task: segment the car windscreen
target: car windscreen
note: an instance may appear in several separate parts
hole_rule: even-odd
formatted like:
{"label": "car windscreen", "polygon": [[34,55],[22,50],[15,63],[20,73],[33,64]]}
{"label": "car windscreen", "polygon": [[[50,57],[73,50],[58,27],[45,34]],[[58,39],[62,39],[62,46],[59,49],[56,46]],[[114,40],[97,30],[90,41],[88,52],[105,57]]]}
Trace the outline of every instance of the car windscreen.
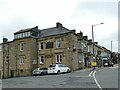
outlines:
{"label": "car windscreen", "polygon": [[40,68],[40,70],[47,70],[47,68]]}
{"label": "car windscreen", "polygon": [[55,67],[57,65],[49,65],[49,67]]}

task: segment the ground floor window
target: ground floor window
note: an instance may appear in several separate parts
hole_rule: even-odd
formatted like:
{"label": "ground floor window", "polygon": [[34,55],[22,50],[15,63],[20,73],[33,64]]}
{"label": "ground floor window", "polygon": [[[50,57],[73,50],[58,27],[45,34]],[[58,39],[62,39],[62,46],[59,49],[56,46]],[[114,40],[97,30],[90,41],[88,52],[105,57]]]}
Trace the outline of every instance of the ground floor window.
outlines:
{"label": "ground floor window", "polygon": [[20,56],[22,57],[19,57],[20,64],[24,64],[24,57]]}
{"label": "ground floor window", "polygon": [[57,54],[56,57],[56,63],[62,63],[62,54]]}
{"label": "ground floor window", "polygon": [[40,64],[44,64],[44,56],[42,55],[38,58],[40,58]]}
{"label": "ground floor window", "polygon": [[79,63],[84,63],[84,54],[83,53],[79,53],[78,56]]}

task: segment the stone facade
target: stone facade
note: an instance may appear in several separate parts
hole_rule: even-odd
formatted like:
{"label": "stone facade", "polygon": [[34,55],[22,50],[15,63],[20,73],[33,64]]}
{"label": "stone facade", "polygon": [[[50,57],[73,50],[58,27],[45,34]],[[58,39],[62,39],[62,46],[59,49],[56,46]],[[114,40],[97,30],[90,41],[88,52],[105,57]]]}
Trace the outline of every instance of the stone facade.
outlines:
{"label": "stone facade", "polygon": [[[44,38],[38,39],[38,46],[39,44],[38,49],[39,47],[38,54],[38,66],[41,67],[48,67],[50,64],[61,63],[65,64],[71,68],[71,70],[74,70],[78,68],[77,53],[77,49],[74,52],[74,48],[77,48],[77,42],[77,38],[74,33],[70,32],[71,33],[65,33],[61,35],[51,36],[46,37]],[[53,43],[53,47],[51,48],[47,48],[47,43],[49,43],[49,42]],[[43,43],[43,49],[40,48],[40,44]],[[43,63],[42,61],[41,63],[41,57],[45,58],[44,59]],[[60,41],[58,44],[57,42],[60,40]],[[60,43],[60,47],[59,45]]]}
{"label": "stone facade", "polygon": [[[71,71],[75,70],[80,69],[91,67],[91,62],[94,55],[97,59],[98,53],[98,51],[102,52],[104,50],[100,46],[95,43],[92,42],[92,40],[88,40],[88,38],[87,36],[83,36],[83,33],[81,32],[76,34],[75,30],[70,30],[64,27],[63,27],[61,23],[56,23],[56,27],[49,28],[41,30],[39,30],[37,26],[32,28],[27,29],[23,29],[14,33],[14,40],[9,42],[6,38],[3,39],[3,43],[0,44],[1,47],[2,45],[2,50],[0,50],[0,74],[2,78],[16,77],[25,76],[31,76],[32,74],[33,69],[34,69],[38,67],[47,67],[51,64],[60,63],[62,63],[70,67]],[[93,53],[93,44],[94,46],[94,52],[96,52],[97,53]]]}
{"label": "stone facade", "polygon": [[3,53],[2,50],[3,52],[2,48],[2,44],[0,44],[0,78],[2,78],[3,74]]}

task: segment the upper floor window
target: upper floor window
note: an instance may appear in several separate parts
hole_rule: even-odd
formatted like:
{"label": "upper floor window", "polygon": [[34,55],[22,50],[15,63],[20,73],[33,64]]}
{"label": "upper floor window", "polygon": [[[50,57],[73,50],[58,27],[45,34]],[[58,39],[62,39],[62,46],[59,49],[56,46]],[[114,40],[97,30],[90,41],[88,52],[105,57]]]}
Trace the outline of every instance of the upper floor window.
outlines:
{"label": "upper floor window", "polygon": [[9,63],[9,56],[6,56],[5,59],[5,63]]}
{"label": "upper floor window", "polygon": [[46,45],[46,49],[53,48],[53,42],[47,42]]}
{"label": "upper floor window", "polygon": [[44,49],[44,43],[43,42],[39,42],[39,50],[40,50]]}
{"label": "upper floor window", "polygon": [[92,52],[92,46],[91,48],[88,44],[88,52]]}
{"label": "upper floor window", "polygon": [[24,51],[24,42],[21,42],[20,45],[20,51]]}
{"label": "upper floor window", "polygon": [[84,48],[84,44],[85,43],[81,42],[81,47],[82,51]]}
{"label": "upper floor window", "polygon": [[14,35],[14,38],[17,39],[21,38],[28,37],[31,35],[30,31],[28,32],[24,32],[17,34]]}
{"label": "upper floor window", "polygon": [[61,39],[62,38],[56,40],[56,48],[60,48],[61,47],[61,43],[62,43]]}

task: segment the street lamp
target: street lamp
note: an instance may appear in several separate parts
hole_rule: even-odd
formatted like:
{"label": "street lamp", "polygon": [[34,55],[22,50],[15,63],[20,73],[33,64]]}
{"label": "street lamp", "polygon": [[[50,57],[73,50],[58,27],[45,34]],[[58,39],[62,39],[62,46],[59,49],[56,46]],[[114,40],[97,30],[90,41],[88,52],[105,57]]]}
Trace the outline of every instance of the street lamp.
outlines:
{"label": "street lamp", "polygon": [[92,25],[92,36],[93,48],[93,56],[94,54],[94,34],[93,27],[99,25],[103,24],[105,23],[100,23],[98,24]]}
{"label": "street lamp", "polygon": [[[111,41],[111,53],[113,50],[112,51],[113,48],[113,42],[115,41]],[[114,40],[117,41],[119,40]]]}

